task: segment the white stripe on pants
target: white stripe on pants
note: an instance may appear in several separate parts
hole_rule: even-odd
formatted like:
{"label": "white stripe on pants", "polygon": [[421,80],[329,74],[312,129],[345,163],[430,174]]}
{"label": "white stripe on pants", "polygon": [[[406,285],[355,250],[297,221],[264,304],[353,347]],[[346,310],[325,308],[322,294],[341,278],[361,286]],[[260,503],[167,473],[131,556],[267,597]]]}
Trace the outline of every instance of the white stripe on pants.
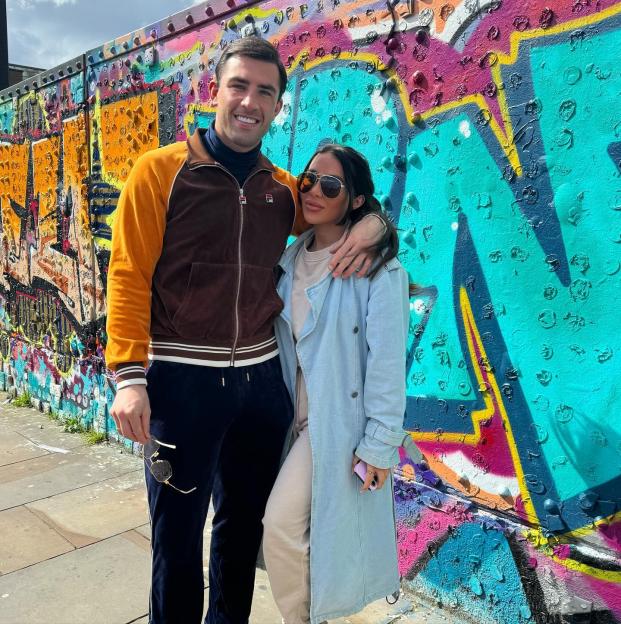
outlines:
{"label": "white stripe on pants", "polygon": [[307,624],[310,620],[310,522],[312,475],[312,456],[308,428],[304,427],[295,441],[281,469],[268,501],[263,521],[264,527],[263,550],[266,567],[274,599],[286,624]]}

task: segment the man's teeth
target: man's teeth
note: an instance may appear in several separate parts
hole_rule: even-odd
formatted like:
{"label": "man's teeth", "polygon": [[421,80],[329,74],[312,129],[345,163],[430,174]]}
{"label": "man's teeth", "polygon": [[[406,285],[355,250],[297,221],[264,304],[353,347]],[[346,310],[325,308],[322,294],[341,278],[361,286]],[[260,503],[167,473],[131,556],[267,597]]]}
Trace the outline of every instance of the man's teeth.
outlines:
{"label": "man's teeth", "polygon": [[236,118],[242,122],[245,123],[251,123],[253,124],[258,123],[256,119],[251,118],[239,115],[237,115]]}

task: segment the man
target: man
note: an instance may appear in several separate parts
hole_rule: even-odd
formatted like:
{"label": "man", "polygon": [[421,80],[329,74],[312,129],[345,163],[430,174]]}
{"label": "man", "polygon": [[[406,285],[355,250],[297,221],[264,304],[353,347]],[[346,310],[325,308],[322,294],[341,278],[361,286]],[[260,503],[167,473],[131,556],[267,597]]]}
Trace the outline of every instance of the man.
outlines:
{"label": "man", "polygon": [[[202,534],[211,498],[215,509],[210,554],[208,624],[240,624],[248,622],[265,504],[274,481],[293,411],[283,382],[272,325],[282,306],[275,289],[274,269],[291,231],[298,233],[307,227],[296,208],[297,194],[294,177],[273,165],[260,152],[261,140],[281,108],[287,75],[275,49],[261,38],[249,37],[229,44],[219,60],[209,94],[217,103],[215,124],[184,141],[149,152],[137,160],[123,190],[116,213],[108,282],[107,363],[116,373],[118,391],[111,412],[121,434],[144,445],[146,476],[152,531],[152,584],[150,606],[150,624],[198,624],[203,612]],[[336,273],[366,272],[372,257],[359,251],[379,236],[378,220],[366,219],[356,227],[333,261]],[[153,361],[145,378],[148,357]]]}

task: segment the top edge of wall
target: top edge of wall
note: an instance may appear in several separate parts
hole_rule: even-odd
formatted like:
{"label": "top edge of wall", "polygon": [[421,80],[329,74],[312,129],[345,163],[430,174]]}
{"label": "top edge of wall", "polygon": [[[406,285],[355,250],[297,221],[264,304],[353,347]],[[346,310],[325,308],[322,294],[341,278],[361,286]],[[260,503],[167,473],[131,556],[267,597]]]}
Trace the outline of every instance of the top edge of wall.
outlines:
{"label": "top edge of wall", "polygon": [[190,7],[164,19],[112,40],[85,52],[85,59],[88,67],[95,66],[143,47],[153,45],[157,42],[180,35],[205,23],[212,22],[226,15],[260,3],[265,0],[209,0]]}
{"label": "top edge of wall", "polygon": [[190,7],[164,19],[107,42],[98,47],[88,50],[83,54],[0,91],[0,105],[46,87],[58,81],[84,72],[87,67],[92,67],[132,51],[181,34],[205,23],[220,19],[224,16],[260,3],[264,0],[209,0]]}
{"label": "top edge of wall", "polygon": [[79,55],[58,65],[0,91],[0,104],[4,104],[16,98],[22,97],[32,92],[48,87],[57,82],[83,74],[85,65],[85,59],[83,55]]}

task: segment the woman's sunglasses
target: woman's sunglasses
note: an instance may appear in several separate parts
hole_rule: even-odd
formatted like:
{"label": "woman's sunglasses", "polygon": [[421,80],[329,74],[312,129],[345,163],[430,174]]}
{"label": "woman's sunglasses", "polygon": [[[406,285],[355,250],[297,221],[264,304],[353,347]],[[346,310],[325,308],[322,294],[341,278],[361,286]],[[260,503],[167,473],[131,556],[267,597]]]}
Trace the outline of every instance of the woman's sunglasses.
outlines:
{"label": "woman's sunglasses", "polygon": [[297,177],[297,186],[300,193],[306,193],[310,191],[317,182],[319,182],[322,193],[328,198],[336,198],[345,186],[341,180],[335,176],[329,175],[319,175],[312,171],[305,171]]}

